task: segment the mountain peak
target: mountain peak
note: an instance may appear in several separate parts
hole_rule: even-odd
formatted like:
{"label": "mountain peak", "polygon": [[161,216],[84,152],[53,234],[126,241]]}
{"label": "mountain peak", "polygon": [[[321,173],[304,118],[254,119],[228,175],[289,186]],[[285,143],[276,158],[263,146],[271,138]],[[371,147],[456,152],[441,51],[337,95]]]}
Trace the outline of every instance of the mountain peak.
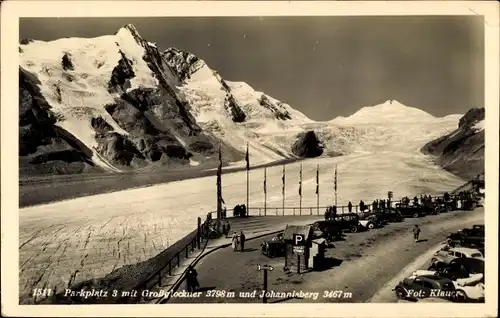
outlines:
{"label": "mountain peak", "polygon": [[136,28],[133,24],[127,24],[120,28],[115,34],[117,34],[124,31],[130,32],[133,35],[139,35],[139,34]]}
{"label": "mountain peak", "polygon": [[146,42],[141,36],[136,28],[133,24],[127,24],[119,29],[115,34],[115,35],[120,37],[125,36],[132,36],[137,44],[144,46]]}
{"label": "mountain peak", "polygon": [[395,100],[387,100],[386,102],[376,105],[363,107],[349,117],[338,117],[333,121],[337,122],[356,123],[378,123],[390,121],[391,122],[402,122],[425,121],[435,119],[435,117],[426,112],[414,107],[409,107]]}

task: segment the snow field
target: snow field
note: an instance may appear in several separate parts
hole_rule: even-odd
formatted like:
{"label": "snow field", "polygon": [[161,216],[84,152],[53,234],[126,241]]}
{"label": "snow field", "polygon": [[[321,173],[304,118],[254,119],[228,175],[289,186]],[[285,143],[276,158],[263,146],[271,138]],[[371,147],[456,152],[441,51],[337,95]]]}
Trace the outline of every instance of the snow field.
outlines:
{"label": "snow field", "polygon": [[[204,218],[208,212],[216,210],[216,177],[208,177],[168,183],[146,188],[128,190],[80,198],[72,200],[20,209],[20,294],[29,294],[34,287],[64,288],[70,283],[104,276],[118,267],[143,261],[156,255],[195,228],[198,216]],[[436,167],[425,155],[389,154],[363,154],[303,161],[302,207],[316,206],[315,183],[317,163],[320,168],[320,206],[331,205],[334,199],[333,185],[335,164],[338,164],[338,204],[344,205],[351,200],[355,205],[361,198],[367,203],[376,198],[385,198],[389,190],[393,191],[395,198],[424,192],[433,193],[449,190],[460,185],[463,181]],[[246,203],[246,171],[223,175],[223,197],[230,213],[233,205]],[[281,184],[282,166],[267,168],[267,206],[280,208],[282,204]],[[300,163],[286,165],[286,192],[285,207],[299,207],[298,186]],[[263,168],[250,172],[249,207],[264,207]],[[290,209],[287,214],[294,213]]]}

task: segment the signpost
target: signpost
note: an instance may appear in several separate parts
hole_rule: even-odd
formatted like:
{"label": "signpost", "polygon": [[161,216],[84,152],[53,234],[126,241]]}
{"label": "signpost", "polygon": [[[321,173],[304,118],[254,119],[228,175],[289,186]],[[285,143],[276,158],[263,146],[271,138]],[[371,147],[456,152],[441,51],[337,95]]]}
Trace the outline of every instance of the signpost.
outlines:
{"label": "signpost", "polygon": [[264,270],[264,277],[263,288],[264,292],[263,299],[263,303],[267,303],[267,275],[268,271],[272,271],[274,269],[272,266],[268,265],[258,265],[258,271]]}
{"label": "signpost", "polygon": [[305,246],[306,242],[305,239],[305,235],[301,234],[293,234],[293,241],[292,245],[293,253],[297,255],[297,273],[300,274],[300,256],[305,254]]}

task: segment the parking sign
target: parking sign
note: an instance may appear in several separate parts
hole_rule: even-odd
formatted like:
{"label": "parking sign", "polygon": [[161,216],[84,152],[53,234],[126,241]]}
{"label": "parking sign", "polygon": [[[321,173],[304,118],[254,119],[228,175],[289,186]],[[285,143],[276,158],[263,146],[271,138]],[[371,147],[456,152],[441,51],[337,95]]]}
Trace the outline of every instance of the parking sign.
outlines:
{"label": "parking sign", "polygon": [[305,235],[301,234],[293,234],[293,246],[304,246],[305,244]]}

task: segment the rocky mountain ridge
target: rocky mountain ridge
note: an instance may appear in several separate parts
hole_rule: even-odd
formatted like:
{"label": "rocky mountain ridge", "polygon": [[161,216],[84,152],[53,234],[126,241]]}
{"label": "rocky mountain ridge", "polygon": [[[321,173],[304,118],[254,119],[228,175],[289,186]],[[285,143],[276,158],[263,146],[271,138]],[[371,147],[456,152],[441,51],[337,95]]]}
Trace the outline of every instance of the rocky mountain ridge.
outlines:
{"label": "rocky mountain ridge", "polygon": [[475,178],[479,175],[484,175],[484,160],[485,132],[484,128],[485,112],[485,108],[471,108],[459,121],[457,129],[449,133],[426,144],[421,150],[425,154],[436,156],[436,163],[445,169],[457,175],[466,180],[470,180]]}
{"label": "rocky mountain ridge", "polygon": [[[71,38],[48,42],[25,40],[21,41],[20,52],[21,57],[19,90],[20,98],[20,157],[21,171],[30,174],[77,173],[102,170],[121,171],[143,168],[149,165],[170,166],[189,163],[197,165],[201,161],[210,160],[217,148],[222,145],[227,162],[243,159],[242,151],[232,147],[206,129],[202,129],[191,112],[191,106],[179,87],[188,82],[193,74],[203,67],[208,68],[204,62],[192,54],[172,48],[160,53],[155,45],[143,39],[132,24],[119,29],[115,35],[89,39]],[[212,72],[224,94],[224,110],[234,123],[244,123],[247,116],[234,97],[228,84],[216,72]],[[277,114],[276,119],[290,119],[290,113],[280,112],[263,93],[259,103]]]}

